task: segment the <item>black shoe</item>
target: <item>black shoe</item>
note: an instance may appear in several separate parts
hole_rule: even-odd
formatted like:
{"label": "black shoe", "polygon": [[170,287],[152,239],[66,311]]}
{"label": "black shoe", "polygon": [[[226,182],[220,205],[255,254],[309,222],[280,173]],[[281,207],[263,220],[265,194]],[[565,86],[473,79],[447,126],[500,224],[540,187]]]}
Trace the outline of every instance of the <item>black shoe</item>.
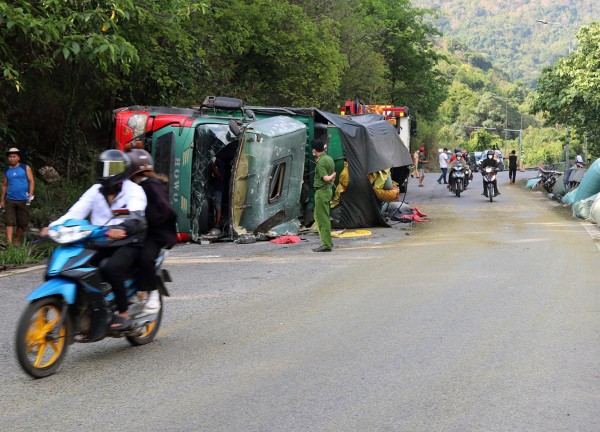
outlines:
{"label": "black shoe", "polygon": [[486,193],[482,193],[481,195],[486,196],[484,197],[488,198],[488,194]]}
{"label": "black shoe", "polygon": [[444,184],[448,184],[445,180],[444,183]]}
{"label": "black shoe", "polygon": [[318,248],[314,248],[313,251],[316,252],[330,252],[333,250],[330,248],[328,248],[324,246],[319,246]]}
{"label": "black shoe", "polygon": [[441,180],[437,180],[438,184],[441,184]]}

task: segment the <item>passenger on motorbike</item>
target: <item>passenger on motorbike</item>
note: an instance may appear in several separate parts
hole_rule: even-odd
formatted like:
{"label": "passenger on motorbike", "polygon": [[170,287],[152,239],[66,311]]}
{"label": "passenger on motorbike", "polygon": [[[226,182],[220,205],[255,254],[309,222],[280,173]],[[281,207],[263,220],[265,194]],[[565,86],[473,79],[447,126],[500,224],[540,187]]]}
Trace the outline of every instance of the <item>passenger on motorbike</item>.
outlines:
{"label": "passenger on motorbike", "polygon": [[468,170],[468,166],[461,153],[459,152],[454,155],[455,159],[448,165],[449,179],[448,189],[453,191],[454,179],[453,172],[453,168],[457,166],[461,166],[466,169],[465,170],[465,174],[466,174],[466,170]]}
{"label": "passenger on motorbike", "polygon": [[143,247],[139,250],[138,264],[140,269],[139,282],[139,290],[148,292],[148,297],[144,306],[144,313],[156,313],[160,308],[160,300],[157,288],[157,277],[155,271],[155,261],[162,248],[170,249],[176,242],[176,213],[170,205],[167,186],[168,179],[154,172],[152,156],[143,149],[133,148],[126,153],[131,158],[132,164],[130,175],[131,180],[142,187],[147,197],[146,215],[148,227]]}
{"label": "passenger on motorbike", "polygon": [[449,162],[449,163],[455,161],[458,154],[461,154],[461,148],[455,148],[454,150],[454,154],[450,157]]}
{"label": "passenger on motorbike", "polygon": [[[498,161],[495,157],[495,153],[492,149],[487,152],[486,158],[481,164],[481,170],[482,174],[485,174],[484,171],[486,167],[498,168]],[[497,181],[495,178],[492,183],[494,188],[494,196],[500,195],[497,185]],[[484,175],[483,180],[483,195],[488,197],[487,190],[487,183]]]}
{"label": "passenger on motorbike", "polygon": [[[131,327],[126,294],[125,281],[130,270],[139,254],[140,247],[145,237],[146,229],[146,219],[144,214],[147,203],[146,195],[141,187],[128,179],[131,165],[131,160],[126,154],[116,149],[104,151],[97,160],[97,175],[98,183],[89,188],[67,212],[67,213],[49,225],[51,227],[71,219],[85,219],[89,217],[91,224],[110,227],[106,234],[112,241],[105,247],[99,249],[92,259],[93,265],[99,265],[102,260],[107,258],[101,269],[102,275],[112,286],[118,310],[118,314],[113,317],[111,328],[115,330],[126,330]],[[119,210],[128,210],[128,215],[126,219],[117,218],[114,212]],[[39,231],[42,236],[47,234],[48,226]]]}

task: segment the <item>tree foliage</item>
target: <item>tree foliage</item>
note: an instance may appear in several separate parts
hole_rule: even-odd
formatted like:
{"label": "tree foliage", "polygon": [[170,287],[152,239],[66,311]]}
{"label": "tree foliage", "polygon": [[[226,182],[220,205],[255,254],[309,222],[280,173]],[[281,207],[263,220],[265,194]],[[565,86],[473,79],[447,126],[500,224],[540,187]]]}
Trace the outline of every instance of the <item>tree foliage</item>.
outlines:
{"label": "tree foliage", "polygon": [[576,51],[544,70],[539,80],[532,108],[533,113],[541,112],[550,123],[556,123],[573,127],[574,133],[580,136],[587,134],[591,139],[590,147],[594,150],[600,150],[600,125],[598,121],[600,114],[600,23],[595,23],[584,27],[578,33],[578,47]]}
{"label": "tree foliage", "polygon": [[437,68],[442,58],[433,50],[432,39],[438,32],[424,19],[430,11],[413,7],[409,0],[349,0],[342,2],[326,0],[102,0],[16,0],[0,3],[0,71],[0,138],[8,145],[15,144],[23,148],[27,156],[84,171],[93,152],[110,142],[112,110],[120,106],[137,104],[187,106],[198,105],[208,94],[243,98],[248,104],[291,106],[313,106],[333,110],[347,98],[361,98],[370,103],[391,103],[407,105],[424,117],[433,117],[445,94],[445,76]]}

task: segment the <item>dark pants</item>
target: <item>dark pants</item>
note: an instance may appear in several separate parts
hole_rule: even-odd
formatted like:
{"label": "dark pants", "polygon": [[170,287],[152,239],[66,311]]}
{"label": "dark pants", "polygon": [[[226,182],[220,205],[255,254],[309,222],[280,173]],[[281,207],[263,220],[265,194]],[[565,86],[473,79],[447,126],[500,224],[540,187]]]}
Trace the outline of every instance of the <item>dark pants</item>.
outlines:
{"label": "dark pants", "polygon": [[29,206],[27,206],[27,201],[18,201],[7,199],[5,201],[5,213],[4,218],[6,226],[16,226],[23,229],[27,229],[29,224]]}
{"label": "dark pants", "polygon": [[511,181],[514,183],[516,179],[516,174],[517,168],[515,167],[513,168],[509,167],[509,181]]}
{"label": "dark pants", "polygon": [[100,249],[94,256],[92,261],[93,265],[98,265],[105,257],[109,260],[101,266],[101,271],[105,280],[111,284],[119,313],[126,312],[128,308],[128,304],[125,285],[124,283],[128,276],[132,274],[133,266],[140,253],[140,247],[136,246],[127,245],[119,247]]}
{"label": "dark pants", "polygon": [[139,289],[142,291],[152,291],[157,289],[157,285],[155,267],[155,261],[160,251],[165,245],[159,243],[154,240],[146,238],[144,245],[140,250],[138,259],[138,263],[140,271],[139,282]]}
{"label": "dark pants", "polygon": [[443,180],[444,183],[447,183],[446,177],[447,173],[447,168],[441,168],[442,173],[438,179],[438,183],[439,182]]}

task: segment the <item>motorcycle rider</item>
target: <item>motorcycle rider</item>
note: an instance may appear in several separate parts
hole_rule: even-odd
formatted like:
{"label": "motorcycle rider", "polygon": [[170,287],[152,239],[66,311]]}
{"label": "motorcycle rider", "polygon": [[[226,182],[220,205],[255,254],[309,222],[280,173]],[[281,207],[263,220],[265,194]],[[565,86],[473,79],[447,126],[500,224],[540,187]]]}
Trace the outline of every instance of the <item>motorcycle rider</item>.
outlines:
{"label": "motorcycle rider", "polygon": [[[497,169],[498,167],[498,161],[495,157],[495,153],[492,149],[487,152],[486,158],[481,164],[481,171],[483,176],[484,174],[483,181],[483,195],[488,197],[487,188],[488,183],[485,179],[485,173],[484,171],[486,167],[491,167]],[[500,195],[497,185],[497,181],[495,178],[492,183],[494,187],[494,196]]]}
{"label": "motorcycle rider", "polygon": [[156,313],[160,308],[160,301],[157,289],[157,277],[155,271],[155,261],[162,248],[170,249],[176,242],[176,224],[177,214],[170,205],[167,186],[168,179],[154,172],[152,156],[145,150],[138,148],[134,148],[126,151],[132,162],[129,178],[135,183],[142,187],[146,195],[148,203],[145,211],[148,227],[144,244],[139,252],[138,263],[140,269],[139,284],[139,290],[148,292],[148,297],[144,306],[144,313]]}
{"label": "motorcycle rider", "polygon": [[[112,241],[97,251],[92,260],[93,265],[97,265],[105,258],[109,259],[102,265],[101,272],[106,281],[110,283],[115,296],[118,312],[113,318],[111,330],[128,330],[131,326],[126,295],[125,280],[128,272],[138,256],[140,247],[145,237],[146,229],[146,219],[144,214],[147,203],[146,195],[141,187],[128,179],[131,163],[130,158],[124,153],[115,149],[103,151],[97,161],[97,183],[90,187],[64,215],[49,225],[51,227],[71,219],[85,219],[89,217],[91,224],[110,227],[106,234]],[[116,218],[113,212],[118,210],[128,210],[130,215],[125,219]],[[40,231],[40,235],[45,236],[49,230],[47,226]]]}
{"label": "motorcycle rider", "polygon": [[454,149],[454,154],[450,157],[449,162],[450,163],[456,160],[457,155],[460,154],[461,154],[462,149],[458,147]]}
{"label": "motorcycle rider", "polygon": [[454,154],[454,160],[450,163],[448,168],[449,176],[449,180],[448,188],[449,190],[453,190],[454,180],[455,180],[453,174],[453,168],[457,166],[462,166],[465,170],[465,176],[466,174],[466,170],[468,170],[468,166],[466,162],[463,157],[461,152],[459,152]]}

